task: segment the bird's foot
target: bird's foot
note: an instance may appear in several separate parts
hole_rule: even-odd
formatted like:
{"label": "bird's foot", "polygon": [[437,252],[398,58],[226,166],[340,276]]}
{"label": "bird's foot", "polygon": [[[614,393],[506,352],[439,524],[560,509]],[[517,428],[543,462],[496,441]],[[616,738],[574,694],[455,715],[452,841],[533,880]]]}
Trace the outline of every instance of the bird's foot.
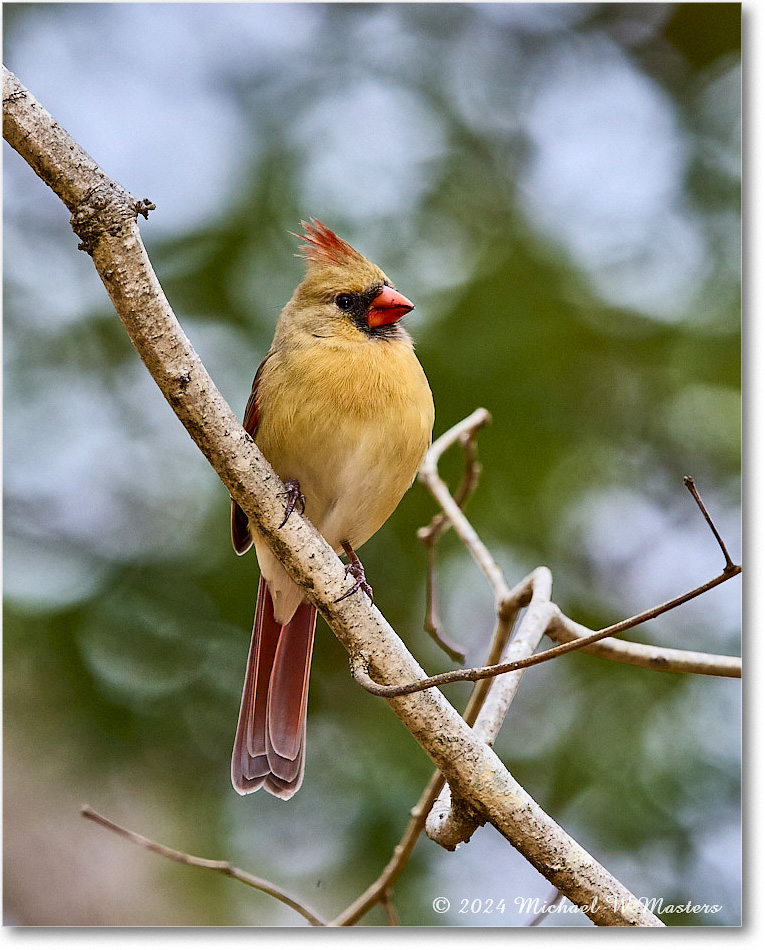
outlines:
{"label": "bird's foot", "polygon": [[302,515],[305,511],[305,498],[300,489],[300,485],[297,479],[290,478],[285,481],[286,492],[279,494],[287,496],[287,503],[285,507],[285,512],[283,520],[279,527],[283,527],[299,502]]}
{"label": "bird's foot", "polygon": [[335,603],[340,602],[359,590],[362,590],[370,599],[373,603],[373,590],[366,580],[365,573],[362,563],[349,543],[345,541],[341,543],[349,560],[344,574],[354,576],[355,582],[352,587],[344,594],[335,600]]}

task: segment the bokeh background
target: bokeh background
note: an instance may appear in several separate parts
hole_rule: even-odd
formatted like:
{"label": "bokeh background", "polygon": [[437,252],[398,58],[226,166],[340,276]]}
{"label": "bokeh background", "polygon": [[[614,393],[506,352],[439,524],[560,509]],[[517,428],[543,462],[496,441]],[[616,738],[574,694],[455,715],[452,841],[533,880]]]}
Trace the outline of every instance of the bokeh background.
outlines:
{"label": "bokeh background", "polygon": [[[292,236],[302,218],[315,215],[380,264],[418,307],[407,321],[435,393],[437,434],[482,405],[494,421],[479,439],[484,472],[468,513],[513,582],[542,562],[553,570],[555,599],[571,617],[597,628],[675,595],[719,573],[721,555],[681,481],[693,474],[735,558],[740,558],[740,4],[15,4],[4,4],[4,62],[110,175],[158,207],[141,230],[170,302],[224,395],[240,413],[281,307],[302,275]],[[321,620],[311,686],[306,784],[292,802],[234,794],[227,776],[258,578],[254,557],[236,558],[228,540],[228,495],[164,402],[135,354],[57,198],[4,145],[4,652],[5,922],[23,925],[304,925],[291,910],[234,882],[171,864],[131,846],[78,817],[81,802],[180,850],[225,859],[293,890],[327,916],[348,905],[384,866],[432,769],[387,707],[352,684],[343,651]],[[580,842],[640,897],[721,905],[717,914],[665,914],[667,924],[717,926],[740,922],[740,682],[648,672],[580,655],[528,671],[496,748],[521,783]],[[549,886],[490,828],[452,855],[423,838],[394,894],[402,923],[423,926],[519,926],[527,920],[514,899],[549,895]],[[414,534],[436,508],[417,485],[362,555],[380,607],[429,672],[450,665],[423,630],[425,556]],[[740,652],[740,588],[738,579],[633,634],[648,642],[718,653]],[[492,596],[465,551],[448,536],[441,544],[442,613],[448,634],[468,647],[469,664],[482,662],[492,627]],[[460,914],[463,898],[506,900],[505,915]],[[435,914],[431,901],[442,894],[453,902],[450,914]],[[456,482],[462,462],[455,452],[442,468]],[[578,912],[547,923],[588,926]],[[447,695],[462,704],[467,690],[454,685]],[[385,923],[378,909],[364,923]]]}

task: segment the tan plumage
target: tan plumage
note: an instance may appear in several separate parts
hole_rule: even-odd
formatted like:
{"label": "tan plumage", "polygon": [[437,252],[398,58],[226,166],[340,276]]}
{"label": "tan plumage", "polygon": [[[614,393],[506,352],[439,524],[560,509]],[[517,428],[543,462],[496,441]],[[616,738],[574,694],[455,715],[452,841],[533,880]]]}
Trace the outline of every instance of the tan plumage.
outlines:
{"label": "tan plumage", "polygon": [[[413,306],[393,288],[384,273],[319,222],[304,225],[303,252],[308,264],[307,273],[279,318],[271,348],[260,366],[245,415],[245,425],[282,480],[296,479],[305,500],[305,514],[339,554],[346,544],[357,550],[383,525],[413,481],[431,438],[434,416],[433,398],[410,338],[398,321]],[[232,504],[232,538],[239,554],[254,542],[262,577],[258,608],[232,765],[233,786],[243,793],[262,785],[282,798],[291,797],[302,782],[304,717],[315,611],[304,603],[302,590],[293,583],[257,532],[249,529],[242,511]],[[276,691],[274,673],[295,629],[304,656],[291,656],[297,670]],[[253,671],[266,655],[257,645],[270,622],[276,653],[269,653],[271,675]],[[287,733],[283,743],[294,766],[286,766],[272,744],[273,734]],[[272,603],[262,610],[260,600],[268,595]]]}

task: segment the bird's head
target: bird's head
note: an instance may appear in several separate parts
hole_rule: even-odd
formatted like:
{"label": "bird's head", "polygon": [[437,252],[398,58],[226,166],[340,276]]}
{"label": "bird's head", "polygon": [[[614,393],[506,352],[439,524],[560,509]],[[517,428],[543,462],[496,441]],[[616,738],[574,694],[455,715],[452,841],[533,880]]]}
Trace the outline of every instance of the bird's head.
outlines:
{"label": "bird's head", "polygon": [[387,338],[407,335],[397,322],[415,306],[394,288],[382,270],[341,239],[319,221],[312,219],[310,223],[302,222],[304,233],[296,236],[301,240],[300,254],[307,262],[307,274],[296,290],[286,312],[292,329],[300,329],[316,337],[332,336],[350,341],[358,341],[360,333],[365,338]]}

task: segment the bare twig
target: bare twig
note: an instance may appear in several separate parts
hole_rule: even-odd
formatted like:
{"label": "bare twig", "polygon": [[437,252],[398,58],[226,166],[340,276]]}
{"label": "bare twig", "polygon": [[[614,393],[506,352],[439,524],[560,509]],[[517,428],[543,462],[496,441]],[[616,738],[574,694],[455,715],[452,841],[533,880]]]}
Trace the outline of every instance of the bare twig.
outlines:
{"label": "bare twig", "polygon": [[488,549],[483,543],[442,480],[438,472],[438,460],[445,450],[460,439],[466,433],[486,425],[491,419],[488,409],[480,408],[435,440],[427,452],[421,467],[418,478],[429,490],[441,507],[445,517],[450,521],[455,532],[465,545],[473,558],[486,577],[494,593],[498,605],[510,591],[501,570]]}
{"label": "bare twig", "polygon": [[[717,676],[721,677],[740,678],[742,674],[742,661],[740,657],[712,654],[662,647],[609,637],[580,648],[583,653],[601,658],[655,671]],[[565,616],[556,605],[554,614],[546,631],[547,636],[558,642],[568,642],[580,638],[590,637],[593,631]]]}
{"label": "bare twig", "polygon": [[695,482],[692,476],[684,476],[684,483],[692,495],[715,537],[720,547],[725,559],[725,567],[726,571],[733,571],[735,566],[728,552],[723,540],[705,506],[696,487]]}
{"label": "bare twig", "polygon": [[[532,576],[532,595],[528,610],[517,636],[511,643],[501,665],[493,664],[498,673],[519,657],[519,664],[516,673],[504,673],[499,679],[502,689],[495,686],[490,694],[490,699],[477,719],[473,731],[490,745],[498,734],[518,685],[523,667],[561,654],[554,649],[537,655],[530,662],[522,658],[531,655],[545,633],[572,645],[590,642],[590,650],[598,649],[596,639],[603,631],[596,633],[571,622],[551,600],[551,576],[540,567]],[[618,654],[619,659],[656,670],[681,669],[686,672],[700,672],[731,676],[741,675],[741,659],[645,647],[641,644],[625,643],[609,639],[612,647],[609,655]],[[426,832],[430,838],[449,850],[470,839],[478,823],[466,807],[454,808],[450,788],[445,785],[434,804],[426,823]],[[679,602],[685,602],[686,595],[660,608],[655,608],[620,624],[620,629],[624,629],[678,606]],[[722,578],[733,577],[740,569],[727,563]],[[703,584],[702,592],[710,588]]]}
{"label": "bare twig", "polygon": [[[500,662],[506,650],[517,619],[522,609],[530,604],[534,591],[539,589],[539,583],[546,584],[550,576],[547,568],[539,567],[529,574],[505,595],[498,613],[496,626],[487,658],[487,665],[495,665]],[[476,682],[465,710],[464,719],[470,725],[474,724],[495,680],[488,678]],[[531,647],[527,652],[532,653],[535,647]]]}
{"label": "bare twig", "polygon": [[424,629],[437,644],[453,661],[463,663],[466,657],[466,650],[454,641],[444,632],[438,609],[438,600],[436,558],[436,545],[437,535],[433,535],[426,543],[427,568],[426,579],[426,609],[424,623]]}
{"label": "bare twig", "polygon": [[[451,446],[459,442],[466,434],[475,433],[491,419],[487,409],[479,408],[436,440],[427,453],[419,475],[420,480],[442,506],[443,517],[447,517],[492,588],[500,616],[506,598],[510,599],[508,585],[499,567],[438,474],[438,462],[442,454]],[[582,642],[578,646],[588,652],[635,665],[671,671],[696,672],[713,675],[735,676],[736,667],[740,668],[740,659],[731,657],[721,657],[657,647],[645,648],[639,644],[625,644],[623,649],[610,645],[600,651],[597,645],[589,648]],[[702,502],[700,507],[727,557],[723,575],[683,596],[689,600],[742,571],[740,566],[733,564]],[[579,637],[585,629],[562,615],[556,622],[557,629],[564,622],[570,633],[575,627]],[[607,634],[589,632],[583,636],[590,637],[590,645]],[[640,615],[643,619],[623,622],[628,624],[623,630],[652,618]],[[671,604],[676,606],[685,601],[681,600]],[[644,652],[650,648],[650,657]]]}
{"label": "bare twig", "polygon": [[[531,575],[532,592],[531,598],[517,630],[503,652],[503,659],[508,663],[521,661],[531,656],[544,635],[554,606],[551,602],[552,576],[547,568],[539,567]],[[489,745],[493,744],[519,686],[524,668],[520,667],[493,680],[490,692],[474,723],[474,732]]]}
{"label": "bare twig", "polygon": [[[426,611],[424,629],[449,656],[457,662],[464,662],[465,656],[464,649],[452,641],[443,631],[443,625],[439,618],[437,588],[436,555],[437,543],[442,533],[450,527],[451,523],[442,511],[434,516],[429,525],[421,528],[417,532],[417,537],[425,545],[428,561],[428,569],[426,581]],[[481,467],[477,457],[477,435],[480,428],[490,423],[490,414],[484,411],[468,428],[457,427],[457,433],[452,428],[447,434],[463,446],[465,458],[465,469],[462,480],[454,496],[456,503],[461,510],[476,488],[480,477]]]}
{"label": "bare twig", "polygon": [[[491,416],[487,409],[480,408],[468,417],[460,421],[444,433],[429,449],[428,455],[435,463],[450,446],[458,443],[463,446],[465,457],[465,469],[462,480],[454,497],[455,502],[461,510],[475,490],[480,477],[481,466],[477,458],[477,439],[478,431],[491,423]],[[451,521],[442,510],[434,516],[428,525],[417,530],[417,537],[425,543],[439,536],[451,526]]]}
{"label": "bare twig", "polygon": [[83,805],[80,812],[83,817],[113,832],[138,846],[181,864],[216,871],[273,897],[290,907],[303,917],[313,926],[325,926],[329,925],[320,916],[292,894],[269,881],[254,876],[224,861],[212,860],[194,856],[168,847],[121,826],[92,809],[90,805]]}
{"label": "bare twig", "polygon": [[[693,652],[651,647],[606,637],[601,641],[604,631],[596,633],[569,620],[550,600],[550,589],[544,592],[532,583],[537,601],[537,624],[528,654],[532,653],[544,633],[564,643],[576,644],[586,652],[657,670],[670,670],[728,676],[741,676],[741,662],[739,658],[708,655]],[[469,840],[478,823],[466,807],[454,808],[450,789],[447,784],[439,794],[427,819],[426,831],[431,839],[448,849],[453,849],[460,843]],[[475,438],[478,429],[471,424],[478,413],[443,435],[430,451],[428,459],[429,467],[423,480],[437,494],[443,505],[446,487],[438,482],[437,469],[439,456],[449,445],[464,438],[463,429]],[[485,721],[476,723],[476,733],[489,742],[493,741],[505,717],[518,684],[518,680],[502,694],[496,694],[491,715],[486,709],[483,714],[491,718],[491,729],[485,728]],[[693,485],[692,492],[726,555],[725,575],[733,576],[737,571],[729,556]],[[508,663],[510,657],[506,656],[502,665],[491,659],[483,671],[494,668],[494,676],[516,665],[518,676],[522,675],[521,664]],[[493,569],[484,571],[492,584],[501,607],[504,590]],[[527,661],[529,666],[561,654],[554,648]],[[373,681],[364,674],[363,664],[358,663],[354,672],[368,690]],[[472,530],[461,512],[463,538],[469,549]],[[487,564],[487,553],[479,548],[472,552],[478,564]],[[622,629],[652,617],[644,614],[623,623]],[[432,677],[419,685],[418,689],[436,685],[438,679]],[[513,642],[509,650],[517,649],[515,656],[524,654],[523,645]],[[666,608],[671,609],[685,600],[686,595]],[[691,592],[694,597],[710,588],[705,585],[700,591]],[[442,680],[454,681],[457,677],[444,674]],[[377,693],[379,685],[373,684],[372,691]],[[482,680],[489,687],[491,680]]]}
{"label": "bare twig", "polygon": [[404,834],[394,850],[390,860],[377,879],[348,907],[331,922],[335,926],[350,926],[356,923],[374,906],[384,900],[405,868],[423,829],[427,815],[444,783],[444,777],[437,771],[431,779],[416,806],[412,809],[410,821]]}
{"label": "bare twig", "polygon": [[362,653],[351,657],[351,667],[354,678],[371,694],[387,698],[406,695],[456,682],[474,681],[530,667],[580,649],[605,638],[642,624],[682,605],[741,573],[741,567],[734,565],[732,570],[728,570],[702,585],[684,594],[632,617],[585,636],[574,639],[527,658],[497,665],[451,671],[425,678],[420,681],[397,685],[384,685],[377,683],[368,676],[367,661]]}

